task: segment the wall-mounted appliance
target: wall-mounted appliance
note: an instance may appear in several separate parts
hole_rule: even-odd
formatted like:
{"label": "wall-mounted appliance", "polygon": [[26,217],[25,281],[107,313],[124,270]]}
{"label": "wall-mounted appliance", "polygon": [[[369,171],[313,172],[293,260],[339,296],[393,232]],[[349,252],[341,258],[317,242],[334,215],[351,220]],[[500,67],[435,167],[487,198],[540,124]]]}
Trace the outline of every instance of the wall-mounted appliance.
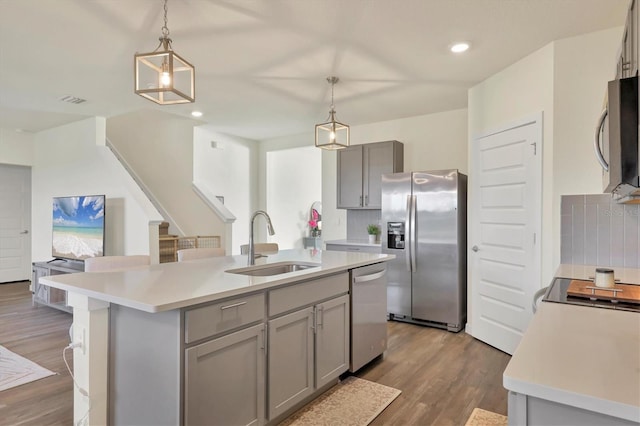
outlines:
{"label": "wall-mounted appliance", "polygon": [[638,92],[638,76],[610,81],[608,84],[607,99],[607,107],[603,112],[597,125],[594,146],[597,158],[603,170],[603,192],[611,193],[621,202],[640,202],[640,154],[638,137],[639,127]]}
{"label": "wall-mounted appliance", "polygon": [[88,196],[53,197],[52,210],[52,256],[59,259],[78,260],[83,260],[90,257],[104,256],[104,241],[105,229],[104,225],[105,195]]}

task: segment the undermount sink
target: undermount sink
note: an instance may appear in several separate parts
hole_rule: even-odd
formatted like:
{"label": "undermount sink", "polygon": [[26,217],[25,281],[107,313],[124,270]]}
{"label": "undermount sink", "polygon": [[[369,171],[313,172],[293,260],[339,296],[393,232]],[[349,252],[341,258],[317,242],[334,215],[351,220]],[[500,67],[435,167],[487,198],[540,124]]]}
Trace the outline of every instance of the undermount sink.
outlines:
{"label": "undermount sink", "polygon": [[252,276],[270,276],[304,270],[320,266],[320,264],[300,262],[280,262],[271,264],[254,266],[229,270],[224,272]]}

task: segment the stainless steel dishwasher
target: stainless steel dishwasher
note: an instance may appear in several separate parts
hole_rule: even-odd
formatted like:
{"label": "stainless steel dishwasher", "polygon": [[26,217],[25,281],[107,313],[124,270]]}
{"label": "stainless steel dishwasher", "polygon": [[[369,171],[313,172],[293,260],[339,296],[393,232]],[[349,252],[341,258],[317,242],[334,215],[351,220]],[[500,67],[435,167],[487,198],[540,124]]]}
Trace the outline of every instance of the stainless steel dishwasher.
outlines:
{"label": "stainless steel dishwasher", "polygon": [[351,356],[349,371],[354,372],[358,370],[366,364],[383,353],[387,346],[387,288],[386,263],[381,263],[353,269],[351,273]]}

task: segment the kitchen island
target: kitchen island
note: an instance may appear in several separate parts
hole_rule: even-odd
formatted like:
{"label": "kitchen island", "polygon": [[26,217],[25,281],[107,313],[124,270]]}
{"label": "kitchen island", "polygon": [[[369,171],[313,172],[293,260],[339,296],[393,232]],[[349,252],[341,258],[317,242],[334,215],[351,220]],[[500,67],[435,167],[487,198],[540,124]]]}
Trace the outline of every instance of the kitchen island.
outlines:
{"label": "kitchen island", "polygon": [[[640,421],[640,313],[586,306],[580,306],[542,301],[503,375],[503,385],[509,392],[509,425],[553,424],[558,425],[637,425]],[[571,265],[561,265],[555,276],[584,280],[594,276],[595,266]],[[640,270],[615,268],[615,277],[628,284],[640,284]]]}
{"label": "kitchen island", "polygon": [[[74,366],[78,385],[88,392],[89,399],[77,387],[74,393],[74,420],[88,418],[88,424],[275,424],[299,407],[331,387],[349,366],[349,272],[354,269],[391,260],[393,255],[305,250],[288,250],[256,260],[256,268],[246,268],[247,256],[232,256],[187,262],[156,265],[119,272],[85,273],[48,277],[42,283],[69,292],[69,301],[74,313],[74,341],[82,344],[74,349]],[[267,276],[244,275],[266,267],[277,267],[294,263],[307,269]]]}

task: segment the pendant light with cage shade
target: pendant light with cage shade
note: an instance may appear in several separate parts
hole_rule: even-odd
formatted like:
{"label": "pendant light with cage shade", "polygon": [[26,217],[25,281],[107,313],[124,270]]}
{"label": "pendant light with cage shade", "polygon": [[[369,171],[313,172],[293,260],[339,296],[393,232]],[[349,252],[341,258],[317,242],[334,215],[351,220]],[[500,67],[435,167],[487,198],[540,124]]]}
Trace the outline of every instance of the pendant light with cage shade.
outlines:
{"label": "pendant light with cage shade", "polygon": [[161,30],[160,44],[153,52],[145,53],[135,53],[134,58],[135,93],[160,105],[191,103],[195,101],[195,67],[179,55],[173,51],[171,38],[169,38],[169,30],[167,26],[167,0],[164,0],[164,24]]}
{"label": "pendant light with cage shade", "polygon": [[316,147],[328,150],[336,150],[348,147],[350,142],[350,133],[349,126],[341,122],[337,121],[334,105],[334,85],[339,82],[339,77],[331,76],[326,79],[331,85],[331,105],[327,122],[315,125],[315,145]]}

